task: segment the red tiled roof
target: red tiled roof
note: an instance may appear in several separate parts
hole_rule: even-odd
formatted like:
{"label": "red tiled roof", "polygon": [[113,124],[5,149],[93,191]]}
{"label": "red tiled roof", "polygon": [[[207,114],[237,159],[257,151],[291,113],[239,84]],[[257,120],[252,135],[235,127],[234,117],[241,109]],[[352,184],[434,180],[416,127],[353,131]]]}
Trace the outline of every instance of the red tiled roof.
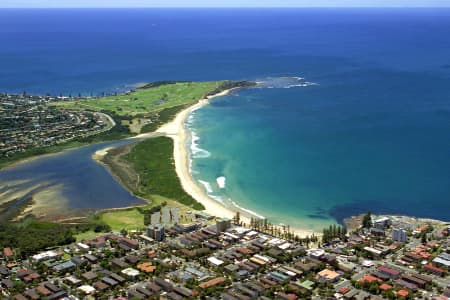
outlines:
{"label": "red tiled roof", "polygon": [[205,289],[216,285],[225,282],[226,279],[223,277],[219,277],[212,279],[206,282],[204,282],[200,284],[199,285],[200,288]]}
{"label": "red tiled roof", "polygon": [[433,272],[440,273],[444,273],[444,270],[440,268],[436,267],[431,264],[426,264],[424,267],[425,269],[430,271]]}
{"label": "red tiled roof", "polygon": [[397,293],[397,295],[404,297],[407,297],[409,294],[409,292],[405,290],[401,289],[403,290],[399,290]]}
{"label": "red tiled roof", "polygon": [[9,257],[13,256],[13,253],[10,247],[5,247],[3,251],[4,255],[4,256]]}
{"label": "red tiled roof", "polygon": [[398,273],[397,271],[384,266],[381,266],[377,269],[380,271],[384,273],[386,273],[390,274],[394,276],[398,276],[399,275],[399,271]]}
{"label": "red tiled roof", "polygon": [[383,283],[383,285],[382,283],[379,287],[380,289],[385,291],[389,290],[393,288],[391,285]]}
{"label": "red tiled roof", "polygon": [[42,286],[38,286],[36,289],[39,293],[45,296],[47,296],[51,294],[51,292],[46,288]]}
{"label": "red tiled roof", "polygon": [[26,276],[23,278],[25,282],[28,282],[33,280],[36,279],[40,278],[40,275],[37,273],[33,273],[31,274],[30,274]]}
{"label": "red tiled roof", "polygon": [[366,275],[357,281],[362,282],[366,282],[370,283],[375,281],[380,282],[382,282],[382,280],[370,274],[368,274]]}
{"label": "red tiled roof", "polygon": [[278,297],[283,298],[281,299],[297,300],[298,298],[298,296],[292,293],[288,294],[280,293],[278,293]]}

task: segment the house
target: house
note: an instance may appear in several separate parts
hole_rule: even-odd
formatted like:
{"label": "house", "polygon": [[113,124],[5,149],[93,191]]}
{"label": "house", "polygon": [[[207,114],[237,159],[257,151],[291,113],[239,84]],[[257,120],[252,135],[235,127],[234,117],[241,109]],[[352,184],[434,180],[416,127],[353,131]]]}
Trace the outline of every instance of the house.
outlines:
{"label": "house", "polygon": [[97,279],[97,274],[95,272],[91,271],[87,272],[86,272],[81,275],[85,280],[90,281],[95,279],[96,277]]}
{"label": "house", "polygon": [[77,288],[77,289],[81,291],[83,293],[87,295],[94,294],[96,291],[97,290],[93,287],[89,285],[83,285]]}
{"label": "house", "polygon": [[387,217],[381,217],[379,218],[374,220],[373,223],[374,227],[376,228],[383,229],[391,225],[392,223],[392,221]]}
{"label": "house", "polygon": [[287,276],[276,271],[274,271],[269,273],[269,277],[281,283],[283,283],[289,281],[290,278]]}
{"label": "house", "polygon": [[393,269],[389,268],[385,266],[379,266],[377,270],[381,273],[387,276],[392,279],[394,279],[398,277],[400,273],[397,271]]}
{"label": "house", "polygon": [[121,273],[125,275],[129,278],[134,279],[138,276],[139,276],[140,272],[137,270],[133,268],[127,268],[121,271]]}
{"label": "house", "polygon": [[340,274],[334,271],[328,269],[324,269],[317,274],[317,280],[322,283],[330,283],[335,282],[339,280],[341,276]]}
{"label": "house", "polygon": [[298,298],[298,296],[292,293],[286,294],[281,292],[276,295],[277,298],[275,299],[291,300],[297,300]]}
{"label": "house", "polygon": [[13,257],[14,255],[14,254],[11,248],[9,247],[5,247],[3,251],[3,254],[5,258],[9,259]]}
{"label": "house", "polygon": [[28,299],[21,294],[18,294],[14,296],[14,299],[17,300],[26,300]]}
{"label": "house", "polygon": [[34,289],[29,289],[24,292],[25,296],[26,296],[34,300],[40,299],[40,297],[36,292]]}
{"label": "house", "polygon": [[47,300],[54,300],[61,299],[67,296],[67,292],[63,290],[61,290],[57,292],[46,297]]}
{"label": "house", "polygon": [[72,275],[65,277],[65,280],[69,285],[76,286],[80,285],[82,281],[74,276]]}
{"label": "house", "polygon": [[228,273],[233,273],[238,271],[239,270],[239,266],[235,264],[227,264],[229,265],[225,266],[225,271],[230,272]]}
{"label": "house", "polygon": [[52,292],[55,293],[61,291],[61,288],[49,282],[45,282],[47,283],[44,283],[44,286]]}
{"label": "house", "polygon": [[124,269],[129,267],[129,265],[123,261],[117,258],[115,258],[111,260],[111,265],[116,268],[120,269]]}
{"label": "house", "polygon": [[218,277],[216,278],[215,278],[205,282],[199,284],[199,287],[202,289],[206,289],[210,287],[224,283],[227,280],[223,277]]}
{"label": "house", "polygon": [[12,280],[10,279],[3,279],[1,282],[1,286],[7,288],[5,289],[10,289],[14,287],[14,284]]}
{"label": "house", "polygon": [[178,294],[174,292],[169,292],[171,293],[166,294],[166,296],[168,299],[175,300],[181,300],[184,298]]}
{"label": "house", "polygon": [[221,260],[215,257],[210,257],[207,259],[210,264],[212,264],[212,265],[217,267],[225,263]]}
{"label": "house", "polygon": [[384,230],[379,228],[374,227],[370,229],[370,231],[371,235],[379,237],[381,237],[385,236],[385,232]]}
{"label": "house", "polygon": [[312,291],[314,288],[315,283],[314,282],[309,280],[306,280],[302,282],[298,281],[295,284],[299,286],[299,287],[304,289],[308,291]]}
{"label": "house", "polygon": [[71,261],[66,261],[66,262],[53,266],[53,270],[58,273],[61,272],[65,272],[71,269],[76,267],[76,265]]}
{"label": "house", "polygon": [[171,292],[173,289],[173,287],[171,283],[161,278],[158,278],[158,277],[154,279],[154,282],[161,287],[167,292]]}
{"label": "house", "polygon": [[397,290],[397,295],[401,297],[406,297],[404,298],[408,297],[409,293],[408,291],[402,289],[398,291]]}
{"label": "house", "polygon": [[134,299],[146,299],[146,296],[145,295],[141,293],[136,290],[132,289],[128,289],[127,292],[129,298]]}
{"label": "house", "polygon": [[192,297],[193,294],[191,290],[187,288],[184,287],[174,286],[173,291],[178,294],[185,298],[189,298]]}
{"label": "house", "polygon": [[104,236],[100,236],[86,242],[83,244],[85,244],[91,247],[97,248],[101,248],[105,246],[106,240]]}
{"label": "house", "polygon": [[29,283],[35,280],[40,278],[41,277],[38,273],[34,272],[30,274],[25,276],[24,278],[23,276],[23,280],[25,283]]}
{"label": "house", "polygon": [[448,268],[450,268],[450,254],[446,253],[441,253],[439,256],[433,259],[433,262],[438,265]]}
{"label": "house", "polygon": [[151,264],[153,263],[149,262],[145,262],[137,265],[137,269],[145,273],[153,273],[156,268],[157,267]]}
{"label": "house", "polygon": [[116,281],[120,284],[122,284],[126,282],[126,279],[121,276],[117,274],[112,272],[108,272],[107,275]]}
{"label": "house", "polygon": [[408,289],[412,291],[417,291],[418,289],[417,285],[414,284],[406,281],[402,279],[398,279],[394,281],[394,283],[397,287],[398,286]]}
{"label": "house", "polygon": [[424,270],[430,273],[438,275],[438,276],[442,276],[445,272],[443,269],[433,266],[435,265],[429,264],[427,264],[423,266]]}
{"label": "house", "polygon": [[158,285],[152,282],[149,282],[146,286],[146,288],[154,293],[158,293],[161,292],[162,288]]}
{"label": "house", "polygon": [[138,286],[137,288],[136,286],[136,291],[148,297],[152,296],[154,294],[151,291],[144,287],[142,287]]}
{"label": "house", "polygon": [[382,280],[370,274],[366,274],[366,275],[359,279],[358,282],[367,283],[377,282],[380,283],[382,282]]}
{"label": "house", "polygon": [[93,284],[93,286],[94,286],[96,290],[101,291],[101,292],[107,290],[109,287],[110,286],[101,281],[98,281]]}
{"label": "house", "polygon": [[40,286],[36,287],[36,291],[43,296],[48,296],[52,294],[52,292],[48,289],[42,285],[38,285]]}
{"label": "house", "polygon": [[88,261],[92,263],[96,263],[98,259],[96,256],[89,254],[85,254],[84,256]]}
{"label": "house", "polygon": [[412,276],[404,274],[401,277],[402,280],[406,281],[415,285],[421,288],[424,288],[427,282],[419,278]]}

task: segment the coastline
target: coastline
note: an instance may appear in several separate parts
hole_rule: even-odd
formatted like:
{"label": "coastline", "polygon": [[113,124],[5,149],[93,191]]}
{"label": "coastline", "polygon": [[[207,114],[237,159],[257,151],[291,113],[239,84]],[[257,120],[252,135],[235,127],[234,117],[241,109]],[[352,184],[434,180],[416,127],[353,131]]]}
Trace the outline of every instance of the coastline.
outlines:
{"label": "coastline", "polygon": [[[186,146],[186,143],[190,137],[190,133],[185,127],[185,122],[191,113],[196,110],[208,105],[211,100],[217,97],[225,96],[237,88],[232,88],[200,100],[195,104],[179,112],[173,120],[165,124],[154,132],[159,133],[171,138],[174,143],[174,156],[176,172],[180,180],[183,189],[197,201],[204,205],[206,213],[214,216],[230,218],[231,220],[239,211],[241,221],[249,225],[252,217],[255,217],[243,209],[223,205],[210,197],[193,177],[190,171],[190,156],[189,151]],[[321,234],[312,230],[291,227],[291,232],[301,237],[311,236],[313,234],[317,236]],[[151,134],[145,133],[132,138],[146,138],[151,137]]]}
{"label": "coastline", "polygon": [[[74,140],[67,140],[56,144],[55,146],[62,145],[63,148],[59,150],[58,149],[45,153],[34,155],[16,160],[9,163],[7,163],[2,167],[0,163],[0,170],[6,170],[15,168],[23,164],[26,164],[38,159],[46,157],[53,156],[69,151],[79,149],[93,144],[80,142],[80,145],[72,145],[74,146],[69,145],[64,149],[64,145],[73,141]],[[106,132],[112,129],[116,124],[113,118],[105,113],[96,112],[101,115],[106,119],[107,119],[110,125],[107,130],[102,130],[92,135],[102,134],[100,133]],[[108,142],[106,141],[102,141],[98,143],[104,142]],[[49,146],[52,147],[54,146]]]}
{"label": "coastline", "polygon": [[[155,131],[128,137],[122,140],[130,140],[130,144],[136,142],[161,136],[165,136],[173,140],[173,154],[176,173],[184,190],[196,200],[205,206],[205,211],[213,216],[233,218],[238,211],[241,219],[245,224],[250,224],[250,219],[255,216],[249,213],[243,208],[231,206],[226,206],[209,197],[202,185],[197,182],[193,177],[190,171],[190,152],[186,145],[187,142],[190,138],[191,133],[185,126],[186,120],[192,112],[209,104],[211,100],[217,97],[224,96],[239,88],[239,87],[226,90],[197,101],[190,106],[178,112],[173,120],[163,125]],[[117,147],[111,146],[99,149],[92,154],[92,159],[107,169],[111,176],[131,194],[145,202],[148,200],[137,196],[129,189],[102,159],[111,150]],[[289,230],[300,237],[315,235],[320,237],[321,233],[311,230],[292,227]],[[42,157],[60,154],[60,151],[55,153],[49,153],[27,158],[9,165],[5,169],[14,167]],[[100,212],[114,210],[124,210],[144,206],[146,204],[137,204],[135,205],[119,208],[109,208],[97,210]],[[449,223],[441,220],[407,217],[395,215],[388,215],[394,218],[410,218],[432,222],[438,222]],[[88,145],[81,146],[67,149],[61,152],[71,151],[80,148],[90,146]],[[37,207],[35,203],[28,208]]]}
{"label": "coastline", "polygon": [[[185,128],[185,121],[193,111],[203,107],[208,104],[213,98],[224,96],[235,90],[243,87],[232,87],[230,88],[207,96],[201,99],[177,113],[173,120],[164,124],[155,131],[128,137],[122,140],[128,140],[132,143],[161,136],[165,136],[172,139],[173,143],[173,155],[175,163],[175,171],[185,192],[205,207],[204,211],[211,215],[218,217],[234,218],[237,212],[239,212],[241,221],[247,225],[251,225],[251,218],[258,218],[257,215],[251,214],[243,207],[223,205],[208,195],[201,184],[196,181],[192,176],[190,170],[190,155],[189,150],[186,146],[186,142],[190,139],[191,134],[189,130]],[[92,159],[106,168],[110,175],[130,193],[145,203],[147,200],[134,194],[130,189],[114,172],[103,160],[106,154],[111,150],[117,148],[113,146],[107,146],[92,153]],[[68,151],[88,146],[90,145],[81,145],[78,147],[70,148],[60,152],[48,153],[27,158],[16,162],[5,168],[12,168],[18,165],[46,156],[55,155]],[[319,236],[321,233],[312,230],[290,227],[290,232],[300,237],[304,237],[314,235]],[[145,204],[138,203],[127,208],[144,206]],[[280,224],[275,226],[283,227]]]}
{"label": "coastline", "polygon": [[[184,190],[196,200],[205,206],[205,212],[215,216],[226,217],[231,219],[235,216],[236,212],[229,208],[222,205],[209,197],[206,193],[196,182],[190,173],[189,166],[190,160],[188,151],[186,147],[186,143],[189,138],[190,134],[185,128],[184,124],[190,113],[208,104],[211,99],[229,94],[233,90],[231,89],[200,100],[195,104],[179,112],[173,120],[163,125],[156,131],[172,139],[174,143],[174,151],[175,169]],[[244,222],[249,223],[251,219],[246,215],[240,216]]]}

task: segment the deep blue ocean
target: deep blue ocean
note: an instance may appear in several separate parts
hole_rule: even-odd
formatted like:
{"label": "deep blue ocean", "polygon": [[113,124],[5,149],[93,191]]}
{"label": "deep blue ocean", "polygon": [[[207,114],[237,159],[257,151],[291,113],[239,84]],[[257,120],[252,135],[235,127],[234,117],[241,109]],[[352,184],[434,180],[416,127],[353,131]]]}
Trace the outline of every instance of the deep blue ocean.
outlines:
{"label": "deep blue ocean", "polygon": [[[266,82],[265,87],[239,91],[216,100],[194,113],[188,124],[195,134],[195,147],[205,151],[193,153],[192,169],[195,178],[202,181],[219,200],[235,203],[277,222],[289,223],[301,227],[316,228],[350,215],[367,211],[404,214],[450,220],[450,9],[131,9],[43,10],[0,10],[0,91],[46,94],[96,94],[127,89],[138,83],[161,80],[195,80],[246,79]],[[315,85],[295,86],[295,79],[283,77],[301,77]]]}

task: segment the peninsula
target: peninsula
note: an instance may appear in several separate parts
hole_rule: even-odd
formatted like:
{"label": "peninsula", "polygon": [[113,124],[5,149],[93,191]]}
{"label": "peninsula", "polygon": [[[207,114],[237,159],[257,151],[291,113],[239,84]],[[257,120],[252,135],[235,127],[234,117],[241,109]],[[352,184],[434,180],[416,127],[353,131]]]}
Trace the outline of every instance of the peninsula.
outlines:
{"label": "peninsula", "polygon": [[[243,211],[227,208],[210,198],[195,181],[189,171],[189,154],[185,146],[190,137],[184,125],[187,117],[191,112],[207,104],[215,97],[226,95],[235,89],[254,86],[250,82],[181,83],[171,82],[151,85],[124,95],[50,102],[56,115],[101,117],[106,123],[87,135],[73,136],[38,152],[47,154],[74,146],[72,139],[83,145],[120,136],[122,144],[110,144],[92,153],[94,159],[105,166],[124,187],[147,203],[139,206],[101,210],[93,214],[59,220],[59,224],[38,220],[33,216],[35,204],[32,193],[26,202],[3,201],[0,208],[3,220],[13,222],[0,222],[0,241],[3,261],[0,265],[4,293],[17,299],[108,298],[126,296],[131,299],[288,299],[343,299],[410,299],[448,293],[449,237],[450,228],[446,222],[397,216],[374,216],[369,213],[345,220],[345,226],[334,225],[324,229],[321,235],[284,226],[277,226],[264,219],[255,218]],[[173,90],[183,93],[204,86],[189,100],[183,101],[172,94]],[[7,185],[0,189],[2,196],[10,194]],[[17,159],[13,152],[4,152],[10,155],[8,163]],[[76,117],[68,120],[78,126]]]}
{"label": "peninsula", "polygon": [[[225,215],[230,218],[236,212],[226,209],[207,197],[195,183],[189,173],[187,166],[189,158],[184,145],[188,136],[184,129],[183,122],[190,111],[204,105],[213,97],[224,95],[234,89],[255,86],[254,82],[240,81],[190,82],[164,81],[143,85],[135,90],[118,95],[109,95],[98,97],[63,97],[16,95],[3,95],[2,106],[9,109],[1,111],[12,119],[24,112],[31,101],[40,101],[40,110],[35,114],[44,115],[44,119],[47,123],[51,113],[71,116],[70,121],[74,129],[71,135],[49,138],[44,130],[38,130],[43,142],[39,144],[20,144],[24,148],[11,151],[11,147],[4,149],[0,162],[2,167],[14,168],[13,163],[25,163],[24,159],[31,159],[43,154],[57,153],[63,150],[105,141],[124,139],[130,141],[124,146],[99,150],[93,156],[97,161],[101,161],[129,191],[148,202],[147,208],[153,208],[168,202],[175,204],[184,209],[205,210],[213,215]],[[2,219],[22,218],[30,214],[43,216],[47,220],[58,221],[71,220],[73,216],[80,217],[78,212],[61,215],[63,209],[47,208],[41,203],[37,203],[29,189],[23,189],[22,195],[19,190],[9,190],[7,185],[1,205]],[[25,126],[18,126],[10,129],[6,128],[2,137],[3,145],[12,145],[8,139],[22,137],[22,131],[31,134]],[[98,116],[100,126],[96,125],[90,134],[76,129],[79,124],[84,124],[79,116]],[[145,157],[135,156],[133,161],[129,156],[126,161],[120,158],[130,153],[139,153]],[[139,216],[130,225],[139,226]],[[173,137],[174,142],[166,140],[163,136]],[[143,164],[143,161],[153,163],[153,166]],[[14,100],[18,103],[13,106],[9,103]],[[61,205],[52,200],[53,206]],[[24,194],[30,194],[24,201]],[[91,210],[81,215],[90,214]],[[137,213],[137,209],[129,208]],[[143,213],[138,213],[141,218]]]}

